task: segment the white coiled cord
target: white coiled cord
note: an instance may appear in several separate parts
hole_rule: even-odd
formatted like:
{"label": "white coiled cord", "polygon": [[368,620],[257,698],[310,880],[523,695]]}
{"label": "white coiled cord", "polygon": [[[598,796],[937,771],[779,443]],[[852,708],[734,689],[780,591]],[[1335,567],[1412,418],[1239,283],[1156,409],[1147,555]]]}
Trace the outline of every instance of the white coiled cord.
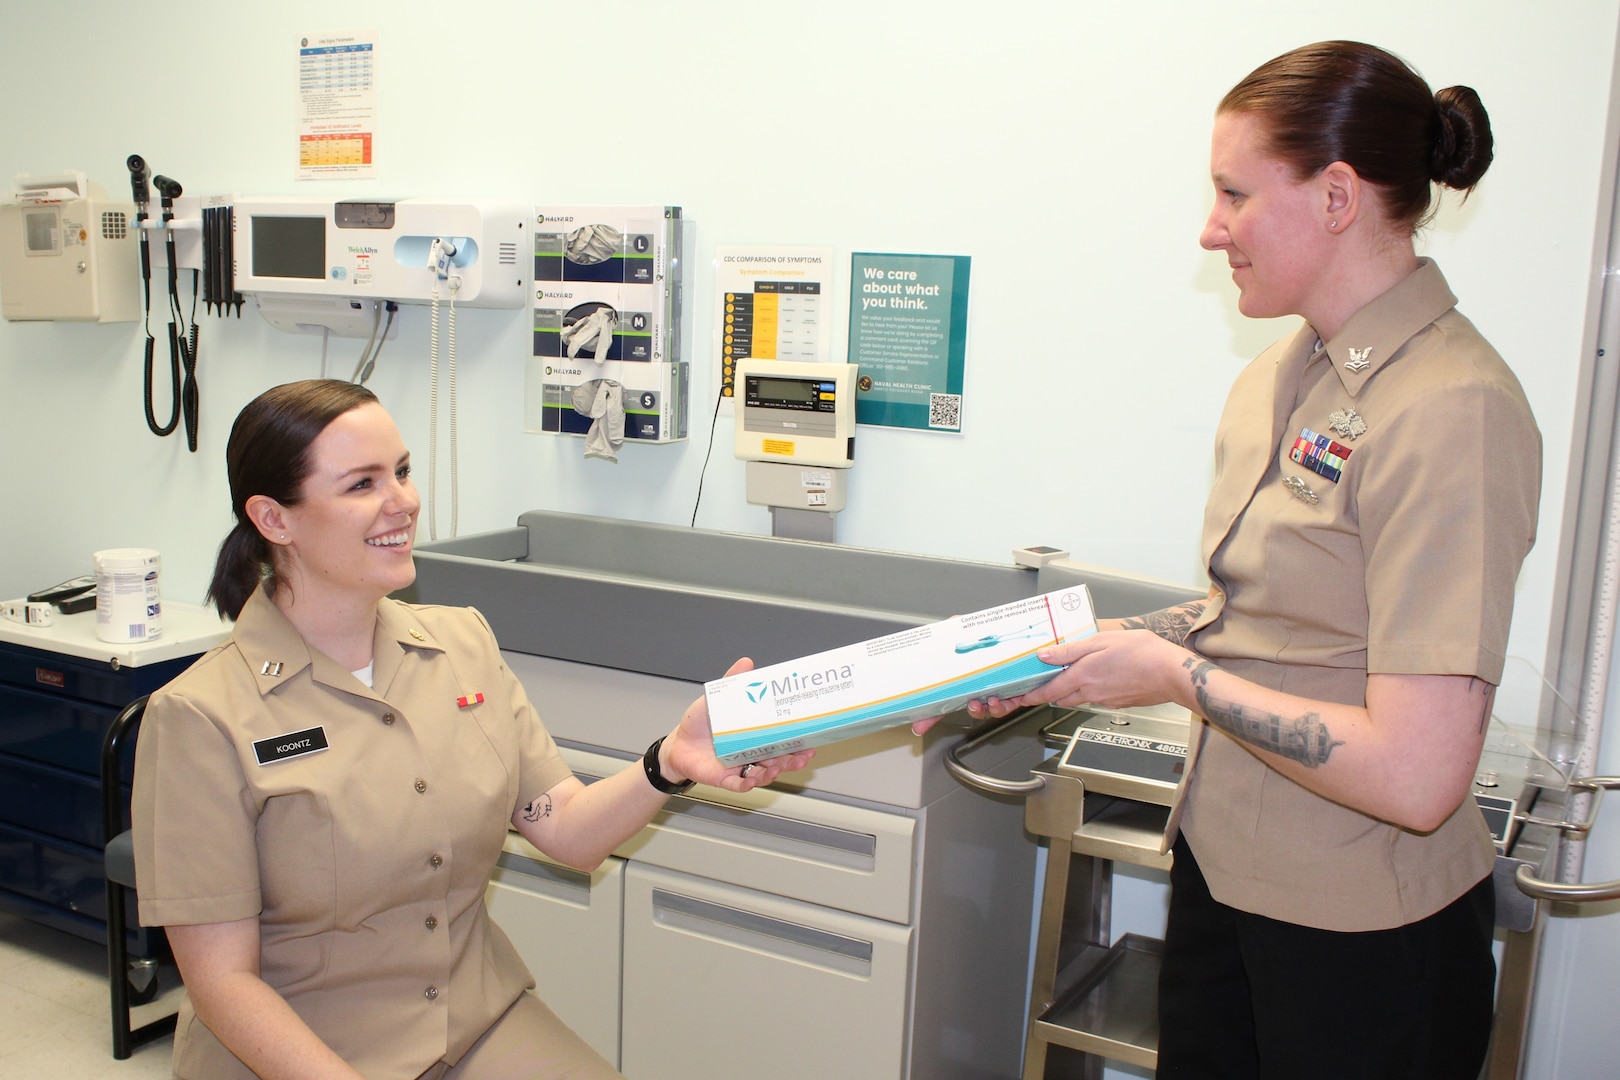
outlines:
{"label": "white coiled cord", "polygon": [[440,297],[438,281],[435,277],[431,296],[430,337],[430,403],[428,463],[428,523],[430,540],[436,540],[437,431],[439,374],[439,301]]}
{"label": "white coiled cord", "polygon": [[[430,540],[436,540],[438,416],[440,375],[439,342],[439,285],[435,279],[431,300],[430,343],[430,405],[428,471],[428,523]],[[458,534],[459,500],[458,472],[456,326],[455,300],[460,284],[459,276],[451,276],[449,280],[450,290],[447,324],[447,352],[450,448],[450,484],[451,500],[449,537],[454,538]]]}
{"label": "white coiled cord", "polygon": [[448,336],[449,396],[450,413],[449,418],[450,487],[451,497],[450,520],[450,538],[458,536],[458,513],[459,509],[457,442],[457,370],[455,297],[460,285],[460,278],[452,276],[450,280],[450,293],[448,315]]}

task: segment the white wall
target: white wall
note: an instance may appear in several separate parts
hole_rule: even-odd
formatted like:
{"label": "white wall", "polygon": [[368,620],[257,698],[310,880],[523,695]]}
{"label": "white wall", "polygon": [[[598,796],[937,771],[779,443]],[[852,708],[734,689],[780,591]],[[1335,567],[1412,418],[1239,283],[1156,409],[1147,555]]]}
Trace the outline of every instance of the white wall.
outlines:
{"label": "white wall", "polygon": [[[1290,327],[1242,321],[1223,261],[1195,243],[1209,203],[1207,160],[1210,115],[1221,93],[1258,63],[1298,43],[1357,36],[1406,55],[1434,85],[1474,85],[1493,115],[1499,160],[1466,207],[1448,206],[1426,240],[1472,317],[1520,373],[1547,440],[1542,535],[1521,576],[1513,652],[1540,662],[1550,610],[1620,0],[1448,4],[1379,0],[1333,9],[1248,0],[1219,5],[968,4],[639,2],[285,3],[252,9],[180,0],[146,11],[94,0],[71,9],[12,4],[0,42],[0,176],[80,167],[117,195],[128,189],[124,158],[135,151],[194,193],[509,196],[556,203],[678,202],[692,225],[688,295],[695,357],[710,352],[713,248],[720,243],[778,242],[973,256],[964,430],[960,436],[863,429],[849,510],[838,519],[841,542],[1000,562],[1019,543],[1060,543],[1084,559],[1183,582],[1199,581],[1198,532],[1214,423],[1229,380],[1251,355]],[[90,551],[127,544],[161,549],[169,598],[199,601],[228,515],[222,444],[235,411],[266,385],[321,373],[321,340],[271,331],[250,310],[241,321],[202,321],[202,451],[150,436],[142,419],[140,325],[0,324],[0,597],[87,571]],[[618,465],[582,460],[579,442],[522,433],[525,313],[461,311],[461,532],[501,527],[533,507],[683,523],[693,516],[717,379],[711,363],[696,367],[690,443],[625,449]],[[294,182],[295,43],[300,32],[380,27],[380,178],[353,183]],[[427,315],[409,308],[372,384],[400,422],[427,485]],[[766,511],[745,504],[722,418],[696,521],[701,527],[768,532]],[[333,338],[331,371],[347,375],[360,343]],[[1580,1075],[1566,1057],[1555,1075]]]}

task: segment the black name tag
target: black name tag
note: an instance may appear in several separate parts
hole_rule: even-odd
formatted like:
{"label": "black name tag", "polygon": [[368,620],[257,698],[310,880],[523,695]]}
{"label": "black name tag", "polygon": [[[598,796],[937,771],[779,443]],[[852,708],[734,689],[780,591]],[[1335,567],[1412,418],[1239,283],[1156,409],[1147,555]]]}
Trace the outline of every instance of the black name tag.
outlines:
{"label": "black name tag", "polygon": [[323,727],[317,727],[258,741],[253,744],[256,757],[261,766],[317,752],[329,748]]}

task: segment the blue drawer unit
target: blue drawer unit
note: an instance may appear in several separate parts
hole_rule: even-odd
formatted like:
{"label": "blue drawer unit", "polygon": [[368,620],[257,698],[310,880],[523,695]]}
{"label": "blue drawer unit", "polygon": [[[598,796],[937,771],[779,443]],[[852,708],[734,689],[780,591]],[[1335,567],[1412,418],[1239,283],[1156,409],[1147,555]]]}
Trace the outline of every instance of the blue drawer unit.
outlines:
{"label": "blue drawer unit", "polygon": [[[101,943],[107,939],[100,762],[103,740],[110,723],[127,703],[166,684],[229,630],[217,621],[199,620],[202,637],[122,646],[97,644],[94,636],[93,613],[56,618],[56,625],[39,634],[7,628],[0,642],[0,908]],[[160,938],[136,925],[136,908],[130,904],[125,929],[133,955],[150,955]],[[127,739],[122,757],[120,797],[127,825],[135,740]]]}

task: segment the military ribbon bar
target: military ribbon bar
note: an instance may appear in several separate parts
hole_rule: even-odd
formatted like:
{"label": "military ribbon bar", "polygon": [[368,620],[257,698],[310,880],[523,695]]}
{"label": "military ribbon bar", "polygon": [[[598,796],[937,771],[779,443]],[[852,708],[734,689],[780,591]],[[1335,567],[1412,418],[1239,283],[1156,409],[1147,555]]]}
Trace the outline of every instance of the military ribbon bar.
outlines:
{"label": "military ribbon bar", "polygon": [[1318,434],[1308,428],[1303,428],[1289,453],[1289,459],[1336,483],[1340,480],[1347,458],[1352,454],[1352,450],[1324,435]]}

